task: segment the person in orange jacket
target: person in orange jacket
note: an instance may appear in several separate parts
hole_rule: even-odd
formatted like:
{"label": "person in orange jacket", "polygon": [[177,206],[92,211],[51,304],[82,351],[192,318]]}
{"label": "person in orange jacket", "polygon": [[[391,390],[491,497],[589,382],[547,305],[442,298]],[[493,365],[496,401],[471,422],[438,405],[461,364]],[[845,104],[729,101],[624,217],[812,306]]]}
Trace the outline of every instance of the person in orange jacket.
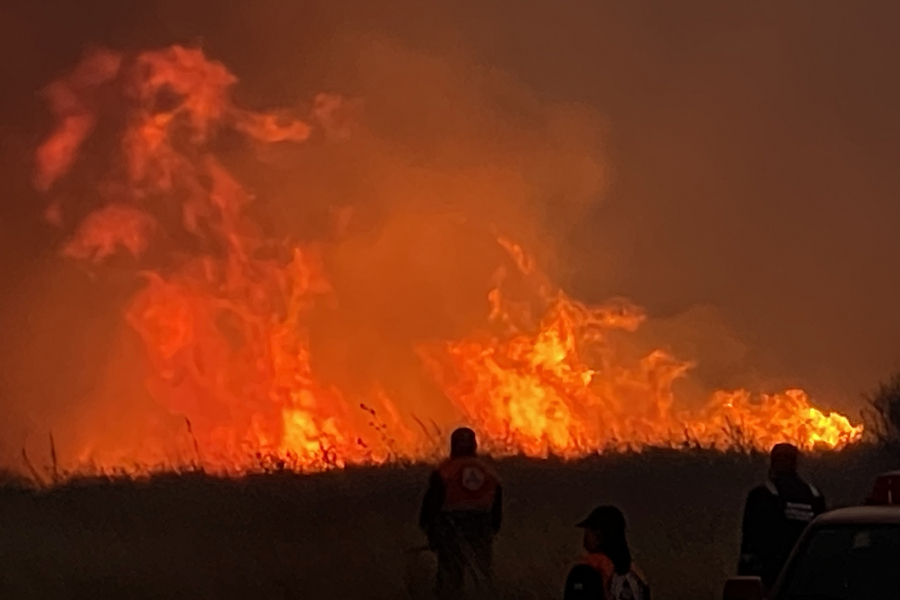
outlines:
{"label": "person in orange jacket", "polygon": [[432,474],[421,507],[419,525],[427,537],[430,547],[437,555],[436,593],[440,600],[463,597],[466,574],[471,574],[477,586],[491,590],[493,577],[493,542],[502,524],[502,488],[496,474],[477,454],[477,441],[474,431],[468,428],[458,428],[451,434],[450,455]]}
{"label": "person in orange jacket", "polygon": [[576,526],[584,529],[583,546],[587,553],[582,562],[571,569],[566,581],[563,600],[650,600],[650,590],[645,578],[633,563],[626,537],[626,524],[624,516],[620,510],[613,506],[600,506]]}

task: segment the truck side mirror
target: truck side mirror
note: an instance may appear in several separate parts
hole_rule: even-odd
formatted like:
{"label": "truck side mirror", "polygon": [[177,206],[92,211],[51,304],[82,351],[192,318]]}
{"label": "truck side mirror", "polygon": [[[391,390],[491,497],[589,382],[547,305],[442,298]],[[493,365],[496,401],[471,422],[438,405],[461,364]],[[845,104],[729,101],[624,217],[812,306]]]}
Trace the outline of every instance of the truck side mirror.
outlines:
{"label": "truck side mirror", "polygon": [[759,577],[747,576],[729,578],[725,584],[723,594],[723,600],[764,600],[764,592],[762,582]]}

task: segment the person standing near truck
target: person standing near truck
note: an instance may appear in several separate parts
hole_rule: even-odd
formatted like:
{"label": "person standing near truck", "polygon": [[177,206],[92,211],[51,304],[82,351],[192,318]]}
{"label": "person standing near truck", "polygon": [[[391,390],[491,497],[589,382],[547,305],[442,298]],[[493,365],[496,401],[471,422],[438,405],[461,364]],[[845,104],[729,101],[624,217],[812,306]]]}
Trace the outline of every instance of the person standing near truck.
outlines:
{"label": "person standing near truck", "polygon": [[749,492],[743,514],[741,553],[738,570],[740,575],[759,576],[767,589],[774,584],[794,545],[809,523],[817,516],[826,511],[826,503],[820,492],[813,486],[802,479],[798,473],[799,449],[791,443],[775,444],[770,454],[769,476],[766,481]]}

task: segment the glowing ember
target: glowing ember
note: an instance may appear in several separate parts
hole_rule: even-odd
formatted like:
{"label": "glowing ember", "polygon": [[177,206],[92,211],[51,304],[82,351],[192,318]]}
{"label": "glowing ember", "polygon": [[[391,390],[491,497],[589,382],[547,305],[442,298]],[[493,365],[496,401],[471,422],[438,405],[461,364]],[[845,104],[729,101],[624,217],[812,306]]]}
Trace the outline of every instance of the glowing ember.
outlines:
{"label": "glowing ember", "polygon": [[[339,141],[351,134],[338,97],[322,95],[316,98],[306,119],[284,112],[258,113],[235,107],[228,93],[237,80],[222,64],[207,59],[199,50],[176,47],[128,57],[103,52],[86,58],[73,74],[47,89],[58,126],[36,152],[35,187],[51,194],[84,157],[78,154],[103,117],[96,97],[115,97],[123,126],[113,141],[117,152],[97,185],[94,209],[71,224],[72,235],[63,252],[70,258],[99,265],[124,251],[137,262],[150,263],[151,248],[167,267],[143,270],[146,283],[126,308],[126,320],[142,339],[152,374],[146,386],[158,405],[187,419],[207,467],[241,470],[254,467],[266,456],[276,456],[293,468],[313,468],[427,456],[437,444],[438,432],[398,406],[375,380],[364,397],[322,380],[315,371],[310,342],[311,311],[319,302],[334,301],[322,246],[267,239],[244,210],[254,199],[214,151],[225,133],[253,144],[302,143],[318,133]],[[509,253],[509,263],[500,267],[485,306],[490,323],[464,340],[421,340],[416,349],[423,366],[453,405],[459,421],[474,425],[493,452],[575,457],[595,452],[651,445],[766,448],[786,439],[805,447],[838,447],[859,439],[863,430],[839,414],[822,414],[800,390],[756,397],[745,391],[718,392],[699,410],[680,409],[673,386],[692,366],[658,349],[636,360],[621,352],[621,338],[640,327],[645,315],[625,300],[589,307],[569,298],[538,271],[530,255],[508,238],[497,241]],[[67,207],[53,197],[47,215],[64,226]],[[525,299],[507,296],[507,283],[514,278]],[[189,250],[172,248],[178,239],[190,239]]]}

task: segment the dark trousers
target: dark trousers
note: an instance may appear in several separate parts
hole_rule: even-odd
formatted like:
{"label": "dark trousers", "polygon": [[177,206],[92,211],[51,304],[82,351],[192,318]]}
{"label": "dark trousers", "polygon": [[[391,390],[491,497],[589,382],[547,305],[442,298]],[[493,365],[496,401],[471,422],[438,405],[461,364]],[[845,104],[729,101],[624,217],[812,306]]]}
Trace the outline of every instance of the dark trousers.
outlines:
{"label": "dark trousers", "polygon": [[455,540],[440,545],[437,549],[437,566],[436,595],[439,600],[456,600],[466,597],[466,582],[467,574],[472,580],[478,597],[490,597],[493,590],[493,554],[491,541],[477,541]]}

